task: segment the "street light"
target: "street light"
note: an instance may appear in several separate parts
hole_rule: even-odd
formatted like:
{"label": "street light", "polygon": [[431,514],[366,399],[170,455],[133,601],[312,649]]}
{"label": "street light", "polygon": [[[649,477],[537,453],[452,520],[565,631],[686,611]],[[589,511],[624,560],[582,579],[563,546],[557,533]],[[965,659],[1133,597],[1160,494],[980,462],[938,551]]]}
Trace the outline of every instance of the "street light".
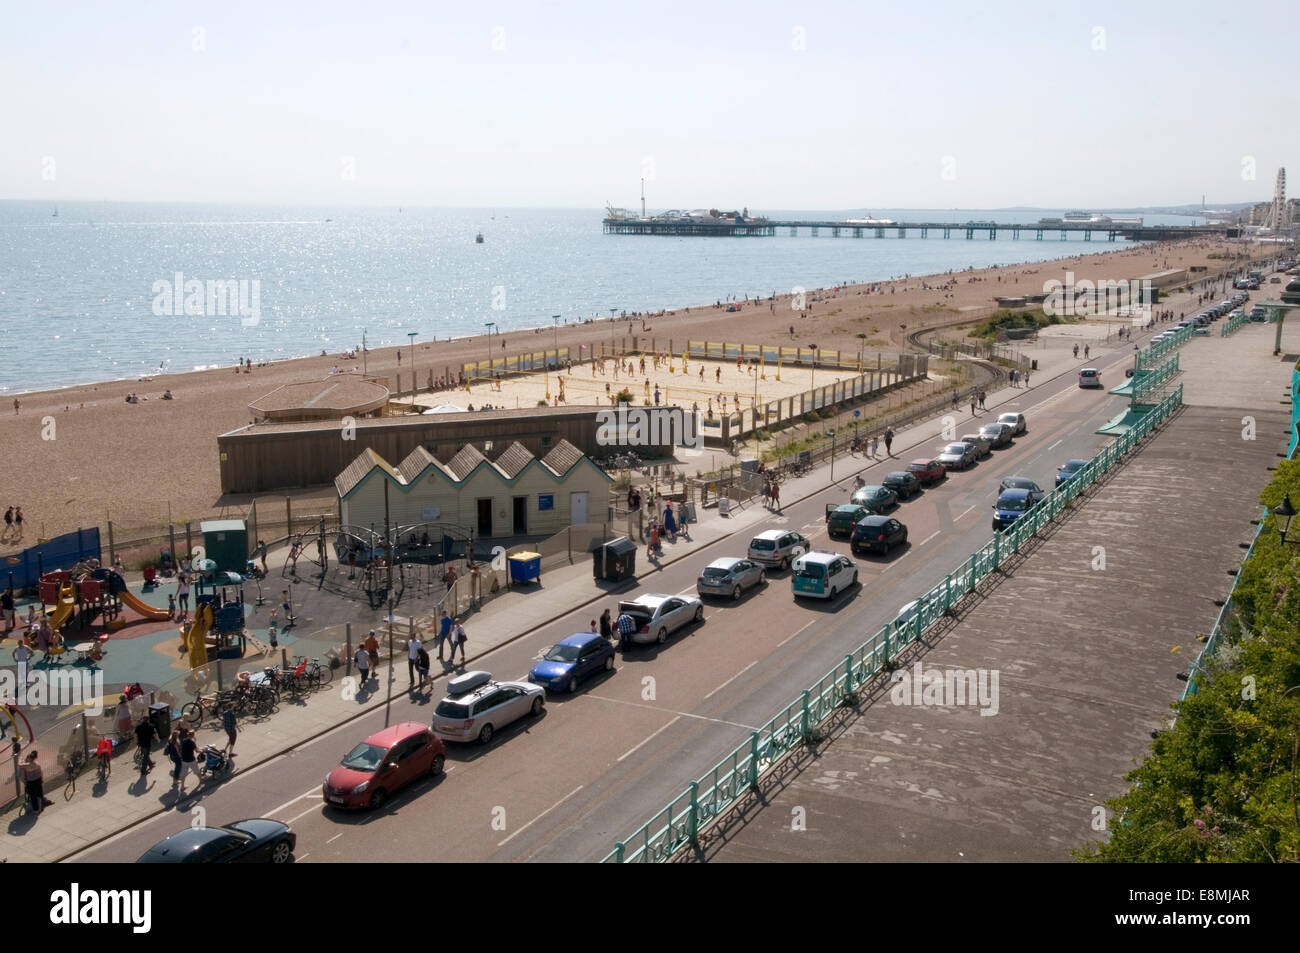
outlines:
{"label": "street light", "polygon": [[556,354],[557,368],[558,366],[558,326],[560,322],[561,316],[557,314],[552,316],[554,324],[554,341]]}
{"label": "street light", "polygon": [[1294,545],[1300,545],[1300,541],[1288,541],[1287,534],[1292,519],[1296,514],[1289,498],[1289,494],[1285,494],[1282,502],[1271,511],[1279,532],[1280,540],[1283,544],[1290,542]]}
{"label": "street light", "polygon": [[489,330],[487,331],[488,339],[487,349],[489,361],[488,362],[489,378],[493,377],[492,361],[491,340],[492,329],[496,324],[496,322],[485,322],[485,327]]}

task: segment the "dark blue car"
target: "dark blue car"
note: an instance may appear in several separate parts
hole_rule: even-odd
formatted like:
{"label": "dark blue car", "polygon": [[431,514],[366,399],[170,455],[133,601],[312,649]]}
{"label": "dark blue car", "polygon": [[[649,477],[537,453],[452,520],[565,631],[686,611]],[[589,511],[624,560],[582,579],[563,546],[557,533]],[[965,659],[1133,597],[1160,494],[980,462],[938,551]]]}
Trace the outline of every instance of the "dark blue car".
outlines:
{"label": "dark blue car", "polygon": [[1058,487],[1073,477],[1088,464],[1089,460],[1077,459],[1072,459],[1059,467],[1055,478],[1055,486]]}
{"label": "dark blue car", "polygon": [[594,673],[603,670],[614,670],[615,644],[596,633],[579,633],[567,637],[554,645],[532,669],[528,680],[551,691],[575,692],[581,680]]}

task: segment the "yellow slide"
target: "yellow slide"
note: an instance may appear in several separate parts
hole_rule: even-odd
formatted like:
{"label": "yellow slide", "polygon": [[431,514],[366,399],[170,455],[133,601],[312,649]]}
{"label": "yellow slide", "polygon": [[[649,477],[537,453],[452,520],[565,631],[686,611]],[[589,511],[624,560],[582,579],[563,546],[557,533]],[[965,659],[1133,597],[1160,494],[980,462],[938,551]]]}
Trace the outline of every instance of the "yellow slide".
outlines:
{"label": "yellow slide", "polygon": [[121,601],[135,612],[147,619],[155,621],[162,621],[167,620],[171,617],[169,611],[165,608],[156,608],[142,601],[128,590],[124,589],[116,594]]}
{"label": "yellow slide", "polygon": [[76,607],[75,591],[72,585],[64,584],[60,589],[58,606],[49,614],[49,621],[52,628],[57,630],[65,624],[74,614]]}

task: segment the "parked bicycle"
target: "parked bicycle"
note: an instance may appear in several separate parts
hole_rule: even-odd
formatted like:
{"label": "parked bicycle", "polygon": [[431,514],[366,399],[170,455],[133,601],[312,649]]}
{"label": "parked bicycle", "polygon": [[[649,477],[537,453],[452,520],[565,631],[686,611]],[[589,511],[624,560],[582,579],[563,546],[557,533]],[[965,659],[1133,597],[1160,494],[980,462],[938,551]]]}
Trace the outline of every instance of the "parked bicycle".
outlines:
{"label": "parked bicycle", "polygon": [[70,800],[75,793],[75,787],[76,779],[85,761],[84,753],[78,749],[68,755],[65,765],[67,780],[64,792],[65,801]]}

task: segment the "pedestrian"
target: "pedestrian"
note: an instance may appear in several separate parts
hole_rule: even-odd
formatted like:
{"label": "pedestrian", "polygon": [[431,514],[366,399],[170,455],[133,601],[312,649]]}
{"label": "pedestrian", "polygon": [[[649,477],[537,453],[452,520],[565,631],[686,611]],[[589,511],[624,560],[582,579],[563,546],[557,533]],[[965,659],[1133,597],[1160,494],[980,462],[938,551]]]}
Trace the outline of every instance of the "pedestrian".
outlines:
{"label": "pedestrian", "polygon": [[970,398],[970,406],[972,417],[976,415],[976,409],[977,401],[976,397],[973,393]]}
{"label": "pedestrian", "polygon": [[418,689],[423,690],[426,681],[429,677],[430,663],[430,656],[422,644],[417,653],[417,670],[419,674],[419,682]]}
{"label": "pedestrian", "polygon": [[656,521],[652,520],[649,530],[648,547],[648,555],[652,556],[659,553],[660,542],[658,526]]}
{"label": "pedestrian", "polygon": [[379,662],[379,644],[377,639],[375,630],[371,629],[364,643],[369,662],[369,668],[375,672],[375,676],[377,679],[377,670]]}
{"label": "pedestrian", "polygon": [[227,740],[226,751],[227,755],[233,756],[233,752],[237,737],[237,719],[232,708],[227,707],[222,713],[221,721],[223,729],[227,735]]}
{"label": "pedestrian", "polygon": [[133,730],[133,720],[126,695],[119,695],[119,702],[115,712],[115,727],[118,737],[125,740],[130,737]]}
{"label": "pedestrian", "polygon": [[176,595],[180,610],[180,620],[182,621],[188,616],[190,585],[188,576],[183,572],[178,575]]}
{"label": "pedestrian", "polygon": [[440,663],[445,663],[443,655],[443,647],[450,635],[452,627],[452,619],[447,611],[444,610],[439,621],[439,629],[436,638],[436,645],[439,655]]}
{"label": "pedestrian", "polygon": [[6,626],[5,632],[7,634],[13,631],[16,625],[16,612],[12,588],[6,588],[0,595],[0,613],[4,618]]}
{"label": "pedestrian", "polygon": [[666,502],[664,514],[664,527],[670,539],[674,542],[676,540],[677,526],[675,515],[672,505],[672,500]]}
{"label": "pedestrian", "polygon": [[771,493],[771,481],[765,479],[762,494],[762,503],[766,508],[769,504]]}
{"label": "pedestrian", "polygon": [[172,791],[176,789],[179,783],[182,766],[179,729],[172,731],[164,750],[165,753],[172,762]]}
{"label": "pedestrian", "polygon": [[986,391],[982,389],[979,392],[979,407],[981,410],[985,409]]}
{"label": "pedestrian", "polygon": [[1029,387],[1030,375],[1028,371],[1024,371],[1024,384],[1027,389]]}
{"label": "pedestrian", "polygon": [[1073,347],[1073,356],[1077,359],[1079,351],[1079,345],[1076,343]]}
{"label": "pedestrian", "polygon": [[54,803],[43,795],[43,771],[37,760],[39,754],[35,749],[28,753],[26,760],[22,766],[21,771],[30,810],[35,814],[39,814],[45,807],[50,806]]}
{"label": "pedestrian", "polygon": [[772,497],[771,495],[772,506],[778,513],[781,510],[779,498],[779,483],[775,482],[772,485]]}
{"label": "pedestrian", "polygon": [[369,654],[363,644],[357,648],[354,657],[354,661],[358,670],[359,684],[363,689],[369,680],[370,660]]}
{"label": "pedestrian", "polygon": [[958,405],[959,400],[959,396],[956,390],[952,393],[951,403],[952,409],[955,411]]}
{"label": "pedestrian", "polygon": [[174,593],[168,593],[168,599],[169,619],[175,619],[176,611],[176,599]]}
{"label": "pedestrian", "polygon": [[291,549],[289,555],[289,560],[291,568],[291,572],[296,576],[296,563],[299,556],[300,549],[300,545],[298,541],[296,541],[291,545]]}
{"label": "pedestrian", "polygon": [[180,728],[180,746],[181,768],[179,780],[179,788],[181,795],[185,794],[185,779],[192,773],[197,775],[198,767],[197,756],[198,745],[187,728]]}
{"label": "pedestrian", "polygon": [[267,545],[263,540],[259,540],[257,545],[263,572],[264,573],[268,572],[267,561],[268,548]]}
{"label": "pedestrian", "polygon": [[422,645],[420,640],[417,634],[412,634],[407,644],[408,654],[408,680],[409,684],[413,685],[415,680],[415,672],[418,666],[418,658]]}
{"label": "pedestrian", "polygon": [[13,532],[13,520],[14,508],[11,506],[6,509],[4,516],[5,528],[2,536],[0,536],[0,540],[8,540],[11,536]]}
{"label": "pedestrian", "polygon": [[894,433],[892,428],[887,428],[884,434],[884,441],[885,443],[887,456],[892,457],[892,444],[894,437]]}
{"label": "pedestrian", "polygon": [[616,621],[616,627],[618,631],[620,649],[626,651],[631,641],[631,637],[637,630],[638,626],[636,620],[629,614],[625,612],[620,614]]}
{"label": "pedestrian", "polygon": [[877,457],[878,455],[880,440],[880,436],[878,435],[873,435],[871,449],[871,454],[873,458]]}
{"label": "pedestrian", "polygon": [[613,628],[610,609],[606,608],[600,617],[599,622],[599,631],[601,636],[608,640],[612,640],[613,636]]}
{"label": "pedestrian", "polygon": [[596,619],[591,619],[589,625],[589,634],[598,634],[598,624]]}
{"label": "pedestrian", "polygon": [[23,516],[21,506],[15,507],[14,522],[17,541],[21,541],[23,537]]}
{"label": "pedestrian", "polygon": [[152,744],[157,735],[154,725],[146,713],[135,728],[134,732],[138,747],[141,752],[141,770],[144,774],[155,765],[151,757]]}
{"label": "pedestrian", "polygon": [[453,643],[451,656],[453,663],[456,649],[460,649],[462,665],[466,660],[466,653],[467,635],[459,617],[453,620]]}
{"label": "pedestrian", "polygon": [[1088,359],[1090,355],[1090,345],[1084,345],[1084,353],[1085,359]]}
{"label": "pedestrian", "polygon": [[25,640],[20,637],[17,646],[12,652],[12,656],[17,665],[17,679],[20,686],[25,687],[30,681],[28,670],[29,663],[33,655]]}

